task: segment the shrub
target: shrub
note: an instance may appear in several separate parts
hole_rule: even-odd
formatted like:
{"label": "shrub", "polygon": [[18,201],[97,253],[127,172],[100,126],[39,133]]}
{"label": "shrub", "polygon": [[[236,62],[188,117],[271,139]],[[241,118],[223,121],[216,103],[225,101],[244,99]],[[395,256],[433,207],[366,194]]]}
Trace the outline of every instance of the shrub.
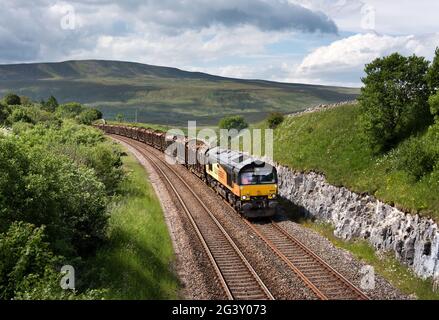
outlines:
{"label": "shrub", "polygon": [[402,143],[397,153],[396,162],[397,169],[405,171],[413,178],[416,180],[418,180],[424,176],[432,172],[435,164],[435,156],[429,149],[428,145],[424,139],[416,138],[411,138]]}
{"label": "shrub", "polygon": [[226,129],[228,130],[235,129],[239,131],[244,130],[242,129],[248,128],[248,124],[244,119],[242,116],[230,116],[224,118],[220,120],[219,124],[219,128],[222,129]]}
{"label": "shrub", "polygon": [[35,227],[34,225],[22,222],[13,222],[5,233],[0,233],[0,299],[11,299],[15,297],[17,292],[23,290],[25,286],[39,282],[43,280],[54,266],[58,259],[51,251],[48,243],[44,241],[44,227]]}
{"label": "shrub", "polygon": [[25,109],[21,107],[14,108],[11,114],[7,119],[8,123],[12,124],[17,122],[34,123],[34,121],[33,120]]}
{"label": "shrub", "polygon": [[10,110],[8,106],[0,102],[0,124],[6,123],[5,122],[10,115]]}
{"label": "shrub", "polygon": [[71,102],[71,103],[62,104],[57,108],[56,112],[59,116],[63,118],[72,119],[78,116],[84,109],[84,107],[79,103],[75,102]]}
{"label": "shrub", "polygon": [[99,110],[90,108],[83,111],[77,116],[77,121],[81,124],[90,125],[95,121],[102,118],[102,114]]}
{"label": "shrub", "polygon": [[439,118],[439,90],[437,93],[431,96],[430,96],[429,100],[430,110],[432,114],[435,118],[437,121]]}
{"label": "shrub", "polygon": [[[105,187],[97,178],[94,171],[85,167],[79,167],[65,156],[51,152],[44,144],[30,147],[13,137],[0,138],[0,163],[2,163],[2,169],[0,173],[0,233],[14,221],[21,220],[39,226],[46,225],[49,239],[53,249],[58,253],[67,256],[78,255],[82,256],[90,254],[105,237],[105,231],[107,219]],[[32,131],[26,131],[27,135]]]}
{"label": "shrub", "polygon": [[8,105],[19,105],[21,104],[21,100],[19,96],[13,93],[8,93],[4,98],[4,102]]}
{"label": "shrub", "polygon": [[269,127],[269,128],[274,129],[281,124],[284,120],[284,115],[280,113],[276,112],[272,113],[271,113],[267,119],[267,123]]}
{"label": "shrub", "polygon": [[46,101],[42,101],[42,105],[43,109],[48,111],[51,112],[55,112],[56,110],[59,106],[57,99],[53,96],[50,96],[48,100]]}

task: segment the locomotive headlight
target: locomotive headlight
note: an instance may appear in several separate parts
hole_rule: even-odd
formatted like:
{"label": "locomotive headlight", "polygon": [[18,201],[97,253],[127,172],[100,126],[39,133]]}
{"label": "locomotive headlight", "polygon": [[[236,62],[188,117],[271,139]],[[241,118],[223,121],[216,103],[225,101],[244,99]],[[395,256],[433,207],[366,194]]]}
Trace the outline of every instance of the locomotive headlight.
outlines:
{"label": "locomotive headlight", "polygon": [[272,194],[268,197],[271,199],[275,199],[277,195],[276,194]]}
{"label": "locomotive headlight", "polygon": [[243,200],[247,200],[249,198],[246,196],[242,196],[241,199]]}

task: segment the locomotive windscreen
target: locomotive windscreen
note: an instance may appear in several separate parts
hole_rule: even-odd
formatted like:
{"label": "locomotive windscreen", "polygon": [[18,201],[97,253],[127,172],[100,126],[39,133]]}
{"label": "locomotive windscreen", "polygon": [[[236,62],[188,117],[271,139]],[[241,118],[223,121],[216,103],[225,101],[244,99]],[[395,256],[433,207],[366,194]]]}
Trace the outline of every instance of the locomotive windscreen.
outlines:
{"label": "locomotive windscreen", "polygon": [[269,170],[271,171],[266,170],[254,171],[256,170],[252,170],[250,171],[245,171],[241,173],[240,178],[241,185],[248,185],[269,184],[274,184],[277,182],[275,170]]}

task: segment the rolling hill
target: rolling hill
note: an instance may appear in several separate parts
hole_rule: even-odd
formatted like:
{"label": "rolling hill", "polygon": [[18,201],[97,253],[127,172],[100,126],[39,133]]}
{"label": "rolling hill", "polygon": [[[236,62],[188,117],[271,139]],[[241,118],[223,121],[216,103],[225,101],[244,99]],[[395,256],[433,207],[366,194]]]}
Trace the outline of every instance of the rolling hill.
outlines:
{"label": "rolling hill", "polygon": [[281,83],[258,80],[247,80],[227,78],[196,72],[189,72],[174,68],[162,67],[130,62],[93,60],[43,63],[0,65],[0,96],[12,91],[38,101],[53,95],[61,102],[77,101],[102,110],[106,118],[111,119],[121,112],[129,122],[134,119],[137,110],[138,122],[158,123],[172,125],[183,125],[188,120],[195,120],[204,125],[215,124],[221,117],[231,114],[242,114],[249,122],[259,121],[272,111],[291,113],[302,110],[312,105],[350,100],[356,97],[360,90],[351,88]]}

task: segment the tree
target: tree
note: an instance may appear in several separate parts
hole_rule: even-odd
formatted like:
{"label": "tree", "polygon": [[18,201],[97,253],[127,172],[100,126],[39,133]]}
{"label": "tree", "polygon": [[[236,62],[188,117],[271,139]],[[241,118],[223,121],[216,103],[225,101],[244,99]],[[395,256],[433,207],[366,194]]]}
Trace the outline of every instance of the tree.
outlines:
{"label": "tree", "polygon": [[429,68],[427,75],[427,79],[431,94],[432,94],[436,93],[439,89],[439,46],[435,51],[435,56],[433,61]]}
{"label": "tree", "polygon": [[278,112],[272,112],[267,119],[267,122],[270,129],[274,129],[281,124],[284,120],[284,115]]}
{"label": "tree", "polygon": [[364,86],[361,90],[361,94],[359,98],[361,114],[361,126],[369,144],[376,153],[388,150],[404,138],[431,123],[432,117],[427,103],[429,94],[426,78],[426,73],[428,69],[428,62],[422,57],[413,56],[404,57],[396,53],[386,57],[376,59],[365,67],[366,77],[362,79]]}
{"label": "tree", "polygon": [[21,100],[19,96],[13,93],[8,93],[4,98],[5,103],[8,105],[21,105]]}
{"label": "tree", "polygon": [[433,116],[435,117],[436,121],[439,121],[439,91],[434,95],[430,96],[429,100],[430,110]]}
{"label": "tree", "polygon": [[42,101],[42,103],[43,109],[44,109],[50,112],[55,112],[55,111],[59,106],[59,104],[56,98],[52,95],[51,95],[46,102]]}
{"label": "tree", "polygon": [[118,113],[115,118],[115,121],[118,122],[123,122],[125,119],[124,115],[120,113]]}
{"label": "tree", "polygon": [[235,129],[239,131],[244,130],[242,129],[248,128],[248,124],[242,116],[228,116],[230,117],[225,117],[219,121],[219,128],[222,129],[226,129],[228,130]]}

